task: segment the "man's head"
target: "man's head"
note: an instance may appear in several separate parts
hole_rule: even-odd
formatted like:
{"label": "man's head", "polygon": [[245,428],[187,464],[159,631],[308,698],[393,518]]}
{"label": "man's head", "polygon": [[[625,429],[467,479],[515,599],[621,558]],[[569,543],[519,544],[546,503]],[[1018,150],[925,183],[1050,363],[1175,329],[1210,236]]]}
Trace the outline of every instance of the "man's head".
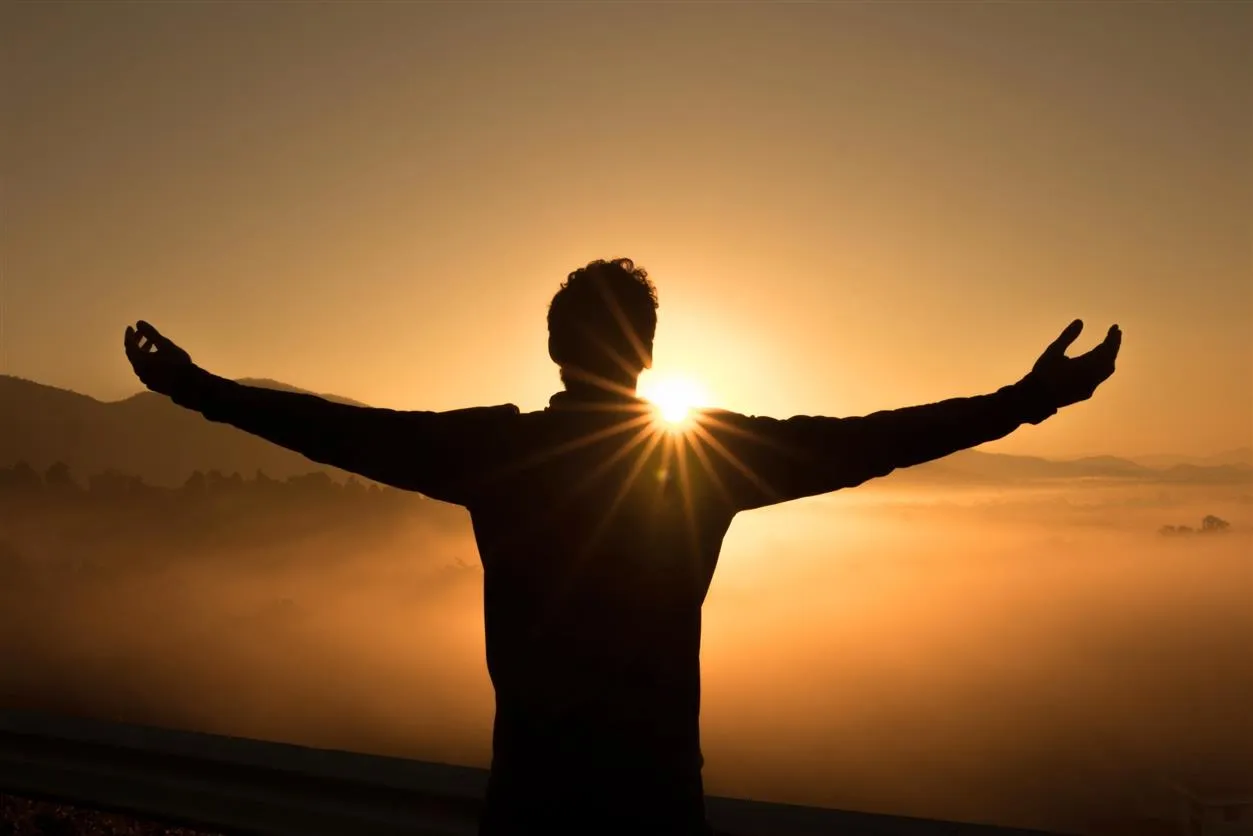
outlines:
{"label": "man's head", "polygon": [[594,384],[625,387],[633,390],[640,372],[651,365],[658,306],[656,290],[644,270],[625,257],[608,261],[597,260],[569,274],[550,304],[548,318],[550,358],[560,366],[562,379],[566,385]]}

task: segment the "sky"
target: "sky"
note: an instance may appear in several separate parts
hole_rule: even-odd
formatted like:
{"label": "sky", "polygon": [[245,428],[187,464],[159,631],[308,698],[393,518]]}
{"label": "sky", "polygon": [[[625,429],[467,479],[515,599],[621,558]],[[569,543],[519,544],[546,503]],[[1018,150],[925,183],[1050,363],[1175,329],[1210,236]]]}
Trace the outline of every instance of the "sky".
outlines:
{"label": "sky", "polygon": [[120,347],[124,326],[144,317],[189,350],[196,362],[225,377],[266,377],[391,408],[436,410],[505,402],[541,409],[560,382],[546,352],[545,307],[566,273],[595,258],[630,256],[649,270],[660,292],[656,372],[696,378],[717,405],[749,413],[849,415],[992,391],[1025,375],[1041,350],[1076,316],[1089,324],[1075,349],[1089,349],[1115,321],[1126,334],[1117,374],[1091,400],[987,448],[1042,455],[1212,453],[1253,442],[1253,3],[360,3],[11,3],[0,9],[0,371],[111,400],[138,390]]}

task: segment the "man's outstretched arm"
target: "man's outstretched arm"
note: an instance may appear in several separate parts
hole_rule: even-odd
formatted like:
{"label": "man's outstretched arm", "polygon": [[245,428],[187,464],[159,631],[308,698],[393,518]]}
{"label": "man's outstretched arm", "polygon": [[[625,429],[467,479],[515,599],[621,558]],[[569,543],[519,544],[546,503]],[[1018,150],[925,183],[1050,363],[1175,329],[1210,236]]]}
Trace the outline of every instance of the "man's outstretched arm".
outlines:
{"label": "man's outstretched arm", "polygon": [[1121,341],[1121,330],[1113,325],[1100,345],[1080,357],[1066,357],[1066,349],[1080,334],[1083,322],[1076,320],[1047,348],[1023,380],[992,393],[848,418],[796,417],[784,420],[710,413],[697,433],[697,443],[706,445],[705,460],[723,460],[721,470],[733,501],[740,508],[758,507],[855,486],[898,469],[928,462],[1008,435],[1023,424],[1038,424],[1066,406],[1088,399],[1113,372]]}
{"label": "man's outstretched arm", "polygon": [[193,363],[187,352],[143,321],[126,329],[125,351],[139,379],[152,391],[169,396],[177,405],[199,412],[209,420],[228,424],[303,455],[312,461],[346,470],[386,484],[454,502],[461,502],[461,485],[470,479],[476,450],[490,435],[490,425],[510,408],[433,412],[406,412],[336,403],[314,395],[247,386],[212,374]]}

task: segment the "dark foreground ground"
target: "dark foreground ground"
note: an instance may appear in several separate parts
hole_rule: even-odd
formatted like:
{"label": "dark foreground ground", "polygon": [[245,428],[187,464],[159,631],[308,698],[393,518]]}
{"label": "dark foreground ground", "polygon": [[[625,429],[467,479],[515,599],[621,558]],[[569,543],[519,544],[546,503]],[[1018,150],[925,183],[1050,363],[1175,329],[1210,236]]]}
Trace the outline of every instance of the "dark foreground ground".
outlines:
{"label": "dark foreground ground", "polygon": [[74,806],[56,802],[0,793],[0,836],[222,836],[215,832],[191,829],[157,821]]}

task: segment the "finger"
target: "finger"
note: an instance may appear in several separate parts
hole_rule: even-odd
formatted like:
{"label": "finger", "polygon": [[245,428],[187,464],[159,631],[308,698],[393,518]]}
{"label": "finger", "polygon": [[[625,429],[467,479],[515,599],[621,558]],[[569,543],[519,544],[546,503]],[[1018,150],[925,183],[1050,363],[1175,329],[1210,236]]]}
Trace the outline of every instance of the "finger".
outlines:
{"label": "finger", "polygon": [[172,358],[185,354],[180,347],[167,337],[160,333],[156,328],[146,321],[140,320],[137,324],[138,329],[148,341],[146,349],[152,353],[163,352]]}
{"label": "finger", "polygon": [[1110,327],[1104,340],[1096,349],[1108,362],[1112,363],[1117,356],[1120,348],[1122,337],[1122,333],[1120,329],[1116,324]]}
{"label": "finger", "polygon": [[135,327],[127,326],[124,337],[124,345],[126,356],[133,366],[147,365],[157,347],[150,341],[145,342],[143,337]]}
{"label": "finger", "polygon": [[1049,355],[1064,356],[1067,349],[1078,337],[1082,331],[1083,327],[1083,323],[1081,319],[1076,319],[1065,328],[1054,342],[1047,348],[1045,353]]}
{"label": "finger", "polygon": [[151,342],[139,328],[134,326],[128,326],[126,330],[126,344],[137,352],[146,352],[151,350]]}
{"label": "finger", "polygon": [[144,350],[141,344],[141,337],[135,329],[129,325],[126,329],[124,337],[124,345],[127,356],[133,360],[142,354]]}
{"label": "finger", "polygon": [[190,358],[187,352],[180,346],[172,340],[152,328],[154,339],[156,349],[166,354],[171,360],[189,362]]}
{"label": "finger", "polygon": [[168,339],[163,336],[156,328],[146,321],[140,320],[137,324],[137,331],[150,343],[159,347],[169,343]]}
{"label": "finger", "polygon": [[1121,331],[1116,328],[1111,328],[1106,338],[1102,343],[1083,355],[1076,364],[1076,368],[1082,368],[1093,390],[1114,374],[1116,367],[1116,359],[1121,340]]}

